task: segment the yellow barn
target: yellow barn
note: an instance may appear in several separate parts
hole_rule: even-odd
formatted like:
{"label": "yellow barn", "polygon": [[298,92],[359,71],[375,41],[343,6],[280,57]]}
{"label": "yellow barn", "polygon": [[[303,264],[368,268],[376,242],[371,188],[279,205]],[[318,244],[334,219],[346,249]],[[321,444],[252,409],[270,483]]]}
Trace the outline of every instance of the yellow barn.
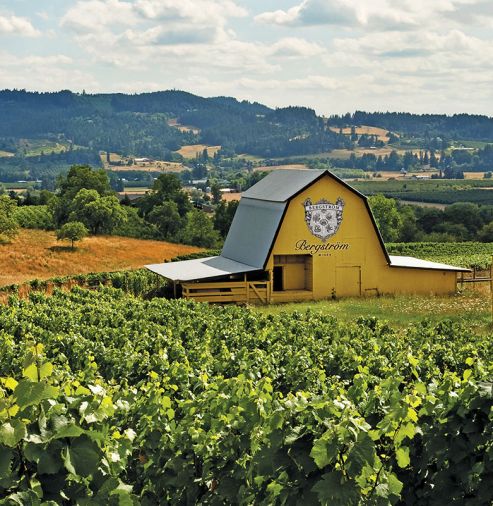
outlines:
{"label": "yellow barn", "polygon": [[148,265],[148,269],[174,282],[175,287],[181,287],[182,296],[199,301],[250,303],[271,303],[353,296],[365,296],[385,294],[453,294],[456,289],[457,273],[468,269],[408,257],[388,255],[365,196],[326,170],[278,170],[272,172],[243,194],[220,256],[178,262]]}

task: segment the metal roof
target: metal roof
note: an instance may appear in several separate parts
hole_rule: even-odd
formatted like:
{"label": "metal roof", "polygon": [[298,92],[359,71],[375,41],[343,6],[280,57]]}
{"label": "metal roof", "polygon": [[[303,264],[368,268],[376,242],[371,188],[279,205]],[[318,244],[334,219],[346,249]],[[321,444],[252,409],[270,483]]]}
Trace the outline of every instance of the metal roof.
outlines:
{"label": "metal roof", "polygon": [[418,259],[413,257],[389,255],[390,259],[390,267],[400,267],[421,269],[444,270],[460,272],[470,272],[470,270],[462,267],[458,267],[440,263],[430,261]]}
{"label": "metal roof", "polygon": [[285,169],[272,171],[268,175],[246,191],[242,193],[242,198],[246,198],[270,201],[273,202],[285,202],[301,190],[314,181],[323,174],[329,172],[325,170],[305,169]]}
{"label": "metal roof", "polygon": [[212,278],[259,270],[257,267],[237,262],[221,256],[216,256],[184,261],[146,265],[145,267],[153,272],[173,281],[187,281]]}
{"label": "metal roof", "polygon": [[263,269],[282,219],[287,203],[255,200],[242,196],[221,253],[223,257]]}

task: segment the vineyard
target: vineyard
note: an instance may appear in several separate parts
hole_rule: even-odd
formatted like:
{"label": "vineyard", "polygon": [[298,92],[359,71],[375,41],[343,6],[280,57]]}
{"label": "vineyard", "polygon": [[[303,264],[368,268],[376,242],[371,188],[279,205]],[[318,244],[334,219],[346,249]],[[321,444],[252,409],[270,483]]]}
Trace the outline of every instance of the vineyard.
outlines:
{"label": "vineyard", "polygon": [[414,256],[418,258],[456,266],[485,270],[489,268],[492,262],[493,250],[493,243],[469,242],[452,242],[438,243],[426,242],[418,243],[390,243],[386,245],[388,252],[392,255]]}
{"label": "vineyard", "polygon": [[56,291],[51,298],[33,292],[27,301],[12,297],[9,305],[0,307],[0,504],[144,504],[208,504],[443,505],[452,504],[489,505],[493,499],[493,467],[492,374],[493,340],[449,320],[434,324],[426,321],[398,331],[372,318],[361,318],[349,324],[314,312],[268,315],[242,308],[200,305],[187,301],[143,300],[112,288],[90,291],[76,288],[71,292]]}

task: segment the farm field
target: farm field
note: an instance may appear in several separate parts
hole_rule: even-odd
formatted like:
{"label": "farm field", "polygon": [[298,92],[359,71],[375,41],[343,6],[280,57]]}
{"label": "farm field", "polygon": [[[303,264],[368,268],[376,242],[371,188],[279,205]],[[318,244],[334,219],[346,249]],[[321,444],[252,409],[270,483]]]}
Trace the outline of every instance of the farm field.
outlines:
{"label": "farm field", "polygon": [[205,148],[209,156],[213,156],[215,153],[221,149],[221,146],[209,146],[202,144],[196,144],[194,145],[190,145],[182,146],[177,152],[185,158],[188,159],[194,158],[198,155],[202,154]]}
{"label": "farm field", "polygon": [[[147,162],[137,162],[130,165],[125,164],[123,165],[112,165],[108,164],[105,154],[101,154],[100,157],[102,163],[105,170],[122,172],[129,171],[154,172],[173,172],[178,173],[182,171],[186,168],[182,163],[154,160]],[[121,161],[127,161],[119,155],[115,153],[111,153],[111,160],[116,162]]]}
{"label": "farm field", "polygon": [[442,210],[446,208],[448,204],[443,204],[432,202],[427,202],[417,201],[407,200],[400,198],[398,200],[401,204],[408,205],[419,206],[417,207],[433,208]]}
{"label": "farm field", "polygon": [[[357,135],[373,135],[377,136],[378,140],[380,140],[384,142],[388,142],[389,138],[388,134],[388,130],[379,127],[367,126],[359,126],[354,128]],[[342,129],[342,133],[345,135],[351,135],[351,127],[347,127]],[[338,133],[340,132],[340,128],[336,127],[329,127],[331,131]]]}
{"label": "farm field", "polygon": [[86,238],[80,243],[75,251],[70,250],[67,242],[56,240],[54,233],[40,230],[22,229],[17,237],[11,244],[0,244],[0,286],[23,282],[32,279],[47,279],[52,277],[76,274],[138,268],[146,264],[161,262],[179,255],[200,251],[196,247],[149,240],[143,240],[113,236],[94,236]]}
{"label": "farm field", "polygon": [[0,150],[0,157],[11,157],[15,156],[15,154],[7,151]]}
{"label": "farm field", "polygon": [[295,163],[291,164],[288,164],[272,166],[261,166],[254,168],[255,173],[256,172],[264,172],[262,171],[269,172],[275,170],[283,170],[302,169],[306,169],[307,167],[305,164]]}
{"label": "farm field", "polygon": [[[391,146],[382,147],[373,149],[367,148],[362,148],[358,147],[354,149],[334,149],[325,155],[332,158],[341,159],[345,160],[350,158],[353,153],[356,157],[360,157],[364,154],[372,154],[376,156],[388,156],[392,151],[396,151],[400,155],[402,155],[409,151],[413,153],[419,154],[420,149],[409,149],[395,148]],[[313,155],[314,158],[321,156],[319,155]]]}
{"label": "farm field", "polygon": [[480,179],[446,180],[438,179],[418,180],[398,178],[383,180],[379,178],[368,180],[353,181],[352,186],[359,191],[368,196],[380,193],[388,197],[400,200],[442,204],[446,205],[458,202],[470,202],[478,204],[493,205],[493,186],[490,180]]}
{"label": "farm field", "polygon": [[222,200],[227,202],[234,201],[239,201],[241,197],[241,193],[239,192],[223,192],[221,196]]}

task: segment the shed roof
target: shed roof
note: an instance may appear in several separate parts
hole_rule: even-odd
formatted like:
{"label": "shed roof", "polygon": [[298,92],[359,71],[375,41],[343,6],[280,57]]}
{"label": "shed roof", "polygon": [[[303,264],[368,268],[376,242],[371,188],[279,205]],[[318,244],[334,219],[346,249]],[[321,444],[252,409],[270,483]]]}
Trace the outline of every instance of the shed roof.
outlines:
{"label": "shed roof", "polygon": [[234,217],[222,251],[221,256],[263,269],[276,233],[280,226],[287,203],[280,202],[261,201],[242,197]]}
{"label": "shed roof", "polygon": [[214,278],[233,274],[256,271],[259,268],[253,266],[238,262],[219,256],[209,257],[185,261],[146,265],[145,267],[153,272],[173,281],[187,281]]}
{"label": "shed roof", "polygon": [[459,267],[453,266],[446,264],[423,260],[412,257],[406,256],[401,256],[389,255],[390,259],[390,267],[400,267],[421,269],[444,270],[459,272],[470,272],[470,269]]}

